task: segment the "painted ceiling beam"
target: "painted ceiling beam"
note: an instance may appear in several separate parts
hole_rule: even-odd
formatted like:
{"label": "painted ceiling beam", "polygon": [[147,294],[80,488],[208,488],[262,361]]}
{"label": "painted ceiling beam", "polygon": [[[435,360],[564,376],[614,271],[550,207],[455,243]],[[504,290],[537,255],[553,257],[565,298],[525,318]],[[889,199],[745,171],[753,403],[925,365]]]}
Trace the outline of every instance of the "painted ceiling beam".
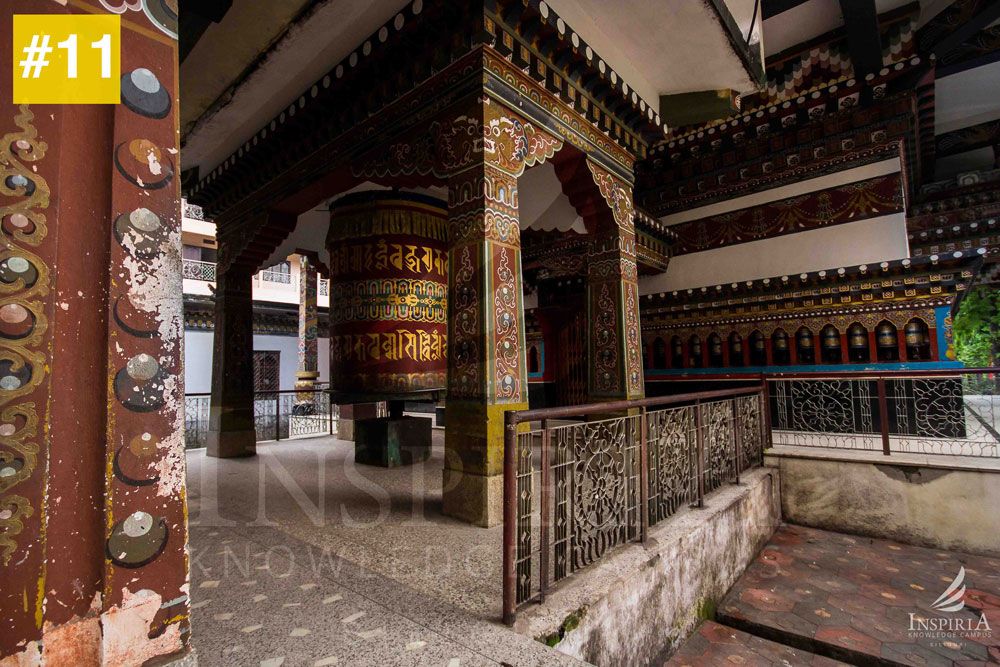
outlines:
{"label": "painted ceiling beam", "polygon": [[936,152],[938,157],[954,155],[974,150],[1000,145],[1000,120],[994,120],[940,134],[936,138]]}
{"label": "painted ceiling beam", "polygon": [[987,28],[977,33],[947,54],[938,59],[937,77],[940,78],[990,64],[1000,60],[1000,25]]}
{"label": "painted ceiling beam", "polygon": [[921,29],[920,43],[921,49],[942,59],[965,42],[973,38],[981,31],[1000,19],[1000,2],[993,0],[958,0]]}
{"label": "painted ceiling beam", "polygon": [[840,4],[853,68],[856,77],[864,77],[867,73],[877,72],[882,66],[882,51],[877,11],[874,0],[840,0]]}

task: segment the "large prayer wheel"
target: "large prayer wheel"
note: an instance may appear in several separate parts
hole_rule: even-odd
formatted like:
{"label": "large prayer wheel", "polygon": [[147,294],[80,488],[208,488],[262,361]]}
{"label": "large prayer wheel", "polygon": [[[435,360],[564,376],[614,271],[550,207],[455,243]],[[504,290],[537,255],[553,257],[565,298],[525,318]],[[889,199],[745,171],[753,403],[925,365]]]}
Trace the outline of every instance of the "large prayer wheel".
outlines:
{"label": "large prayer wheel", "polygon": [[356,193],[342,198],[332,206],[327,245],[330,255],[330,348],[331,388],[340,402],[429,398],[446,389],[447,363],[447,302],[448,284],[447,211],[445,202],[420,195],[390,191]]}

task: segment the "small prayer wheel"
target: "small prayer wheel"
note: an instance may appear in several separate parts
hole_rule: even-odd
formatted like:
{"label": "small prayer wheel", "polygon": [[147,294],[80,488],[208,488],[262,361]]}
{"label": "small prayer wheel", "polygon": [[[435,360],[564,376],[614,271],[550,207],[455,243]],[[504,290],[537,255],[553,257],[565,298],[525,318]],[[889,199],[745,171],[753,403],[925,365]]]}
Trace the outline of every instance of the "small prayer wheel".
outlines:
{"label": "small prayer wheel", "polygon": [[898,345],[896,328],[884,321],[876,329],[876,341],[877,347],[881,350],[896,350]]}
{"label": "small prayer wheel", "polygon": [[788,339],[787,334],[783,331],[778,331],[774,334],[773,341],[773,346],[775,350],[783,351],[788,349]]}
{"label": "small prayer wheel", "polygon": [[798,345],[800,349],[811,349],[813,345],[812,334],[808,329],[801,329],[797,335]]}
{"label": "small prayer wheel", "polygon": [[864,327],[859,324],[853,324],[848,330],[848,346],[851,351],[867,350],[869,342],[867,332]]}
{"label": "small prayer wheel", "polygon": [[836,328],[831,325],[824,328],[821,335],[822,339],[822,345],[825,350],[830,350],[839,349],[841,344],[840,336]]}
{"label": "small prayer wheel", "polygon": [[919,322],[913,321],[906,325],[905,330],[905,340],[907,347],[918,347],[927,344],[927,335],[923,326]]}

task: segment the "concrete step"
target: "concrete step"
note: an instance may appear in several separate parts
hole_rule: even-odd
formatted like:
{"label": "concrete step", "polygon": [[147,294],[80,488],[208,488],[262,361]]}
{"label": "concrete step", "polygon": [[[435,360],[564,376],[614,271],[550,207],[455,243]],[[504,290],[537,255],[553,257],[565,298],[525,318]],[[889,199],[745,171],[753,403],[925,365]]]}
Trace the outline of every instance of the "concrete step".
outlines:
{"label": "concrete step", "polygon": [[731,667],[735,665],[744,665],[785,667],[789,666],[832,667],[845,664],[831,659],[764,639],[706,619],[664,665],[671,667]]}

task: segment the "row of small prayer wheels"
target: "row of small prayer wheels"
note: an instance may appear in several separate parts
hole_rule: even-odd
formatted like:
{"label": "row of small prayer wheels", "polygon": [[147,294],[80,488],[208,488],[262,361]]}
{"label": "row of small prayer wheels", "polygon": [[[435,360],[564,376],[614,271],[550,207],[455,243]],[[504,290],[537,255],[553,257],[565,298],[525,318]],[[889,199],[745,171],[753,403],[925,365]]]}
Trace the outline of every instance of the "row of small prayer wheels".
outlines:
{"label": "row of small prayer wheels", "polygon": [[827,325],[816,335],[806,327],[800,327],[791,338],[783,329],[777,329],[769,339],[761,331],[753,331],[746,346],[741,335],[733,331],[725,340],[717,333],[711,333],[704,341],[696,334],[684,339],[679,336],[671,337],[669,347],[663,337],[657,337],[645,351],[646,367],[652,369],[784,365],[794,365],[914,361],[932,361],[931,337],[929,329],[923,321],[915,318],[905,325],[902,340],[896,326],[886,321],[880,322],[872,332],[859,323],[852,324],[844,334],[832,324]]}

